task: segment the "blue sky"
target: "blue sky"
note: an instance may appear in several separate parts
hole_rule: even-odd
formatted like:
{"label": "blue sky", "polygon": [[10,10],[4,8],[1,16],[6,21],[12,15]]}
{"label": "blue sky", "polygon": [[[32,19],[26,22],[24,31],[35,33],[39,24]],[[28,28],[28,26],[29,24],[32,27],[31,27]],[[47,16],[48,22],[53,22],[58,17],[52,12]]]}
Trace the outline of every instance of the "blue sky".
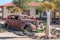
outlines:
{"label": "blue sky", "polygon": [[0,5],[6,4],[7,3],[12,2],[12,0],[0,0]]}

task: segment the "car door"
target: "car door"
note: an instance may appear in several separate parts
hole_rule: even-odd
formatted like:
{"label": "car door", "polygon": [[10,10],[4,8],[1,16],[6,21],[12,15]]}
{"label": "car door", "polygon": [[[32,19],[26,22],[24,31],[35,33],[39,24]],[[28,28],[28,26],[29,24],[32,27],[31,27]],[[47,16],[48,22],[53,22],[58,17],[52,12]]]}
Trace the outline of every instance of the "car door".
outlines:
{"label": "car door", "polygon": [[16,27],[20,26],[21,24],[21,19],[20,21],[19,16],[15,16],[15,18],[14,22]]}

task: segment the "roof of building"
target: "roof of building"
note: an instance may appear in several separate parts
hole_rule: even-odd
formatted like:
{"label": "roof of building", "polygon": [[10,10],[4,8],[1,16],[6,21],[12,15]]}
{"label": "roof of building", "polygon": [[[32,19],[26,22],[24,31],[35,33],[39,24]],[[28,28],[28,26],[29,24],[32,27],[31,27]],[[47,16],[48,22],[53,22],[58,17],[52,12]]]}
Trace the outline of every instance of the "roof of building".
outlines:
{"label": "roof of building", "polygon": [[9,6],[16,6],[13,2],[9,2],[9,3],[2,5],[0,5],[1,6],[6,6],[4,7]]}
{"label": "roof of building", "polygon": [[42,5],[42,3],[36,2],[31,2],[29,3],[28,4],[28,5],[33,7]]}

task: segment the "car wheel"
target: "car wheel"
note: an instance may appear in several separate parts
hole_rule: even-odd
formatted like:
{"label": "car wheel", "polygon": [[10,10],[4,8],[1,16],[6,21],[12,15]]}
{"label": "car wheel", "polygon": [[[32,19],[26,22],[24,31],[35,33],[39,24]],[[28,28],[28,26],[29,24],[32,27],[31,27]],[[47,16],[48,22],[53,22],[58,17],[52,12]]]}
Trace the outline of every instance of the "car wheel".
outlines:
{"label": "car wheel", "polygon": [[30,26],[26,25],[24,28],[24,34],[29,35],[31,35],[31,30]]}
{"label": "car wheel", "polygon": [[31,31],[30,26],[27,25],[23,28],[27,31]]}

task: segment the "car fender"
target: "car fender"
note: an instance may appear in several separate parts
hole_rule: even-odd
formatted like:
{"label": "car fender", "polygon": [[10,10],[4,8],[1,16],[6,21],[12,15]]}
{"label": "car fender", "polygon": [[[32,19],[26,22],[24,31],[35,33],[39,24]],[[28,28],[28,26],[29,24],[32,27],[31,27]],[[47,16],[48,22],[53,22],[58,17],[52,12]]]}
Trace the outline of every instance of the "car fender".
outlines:
{"label": "car fender", "polygon": [[31,23],[27,23],[24,27],[27,25],[29,26],[32,31],[35,31],[36,30],[36,26],[35,25]]}

